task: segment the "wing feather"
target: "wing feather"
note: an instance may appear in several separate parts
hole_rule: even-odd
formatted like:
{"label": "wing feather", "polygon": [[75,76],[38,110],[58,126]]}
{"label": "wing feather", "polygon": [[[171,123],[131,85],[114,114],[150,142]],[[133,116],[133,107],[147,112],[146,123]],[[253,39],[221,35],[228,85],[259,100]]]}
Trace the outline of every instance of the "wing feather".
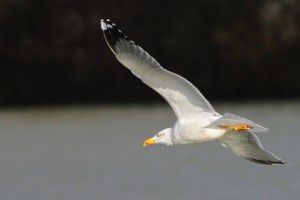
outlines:
{"label": "wing feather", "polygon": [[241,132],[239,133],[231,131],[227,133],[220,139],[221,143],[225,144],[228,147],[237,155],[243,158],[256,163],[269,165],[276,164],[285,164],[282,160],[272,153],[264,149],[259,139],[254,133],[248,132]]}
{"label": "wing feather", "polygon": [[170,105],[179,119],[201,114],[214,115],[219,115],[195,86],[182,77],[165,69],[152,57],[144,50],[133,42],[119,30],[116,25],[109,20],[102,20],[101,25],[107,44],[116,56],[117,59],[135,75],[145,83],[161,95]]}

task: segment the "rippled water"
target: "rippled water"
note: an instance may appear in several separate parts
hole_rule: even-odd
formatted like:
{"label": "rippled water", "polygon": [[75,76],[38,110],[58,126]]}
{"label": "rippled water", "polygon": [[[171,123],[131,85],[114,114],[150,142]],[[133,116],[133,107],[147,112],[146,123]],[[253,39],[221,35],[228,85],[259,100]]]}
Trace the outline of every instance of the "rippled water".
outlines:
{"label": "rippled water", "polygon": [[251,163],[236,156],[216,142],[198,145],[178,146],[155,146],[148,148],[142,148],[142,141],[161,129],[172,126],[175,117],[168,106],[94,107],[49,108],[10,110],[0,110],[0,200],[7,200],[146,200],[180,200],[184,199],[195,200],[213,200],[220,199],[237,200],[270,199],[274,200],[299,199],[300,191],[300,102],[257,102],[255,103],[237,103],[217,104],[216,108],[220,113],[229,112],[241,115],[260,123],[271,129],[270,134],[259,134],[266,148],[276,153],[291,164],[283,166],[264,166]]}

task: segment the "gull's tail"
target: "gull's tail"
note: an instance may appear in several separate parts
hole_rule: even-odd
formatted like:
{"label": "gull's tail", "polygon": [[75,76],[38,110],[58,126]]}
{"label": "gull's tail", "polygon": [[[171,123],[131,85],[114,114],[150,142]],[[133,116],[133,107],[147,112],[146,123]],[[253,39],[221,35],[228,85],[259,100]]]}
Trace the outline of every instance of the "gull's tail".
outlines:
{"label": "gull's tail", "polygon": [[252,121],[233,114],[227,113],[225,113],[222,117],[216,120],[207,126],[207,128],[225,129],[229,130],[238,131],[242,131],[261,132],[267,132],[270,130]]}

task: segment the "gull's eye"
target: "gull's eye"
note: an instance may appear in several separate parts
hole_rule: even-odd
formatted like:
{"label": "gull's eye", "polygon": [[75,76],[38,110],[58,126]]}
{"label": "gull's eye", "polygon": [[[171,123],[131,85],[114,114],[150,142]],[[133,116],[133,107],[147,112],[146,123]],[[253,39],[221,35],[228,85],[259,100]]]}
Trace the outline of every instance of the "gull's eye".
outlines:
{"label": "gull's eye", "polygon": [[160,137],[165,134],[163,133],[158,133],[157,136]]}

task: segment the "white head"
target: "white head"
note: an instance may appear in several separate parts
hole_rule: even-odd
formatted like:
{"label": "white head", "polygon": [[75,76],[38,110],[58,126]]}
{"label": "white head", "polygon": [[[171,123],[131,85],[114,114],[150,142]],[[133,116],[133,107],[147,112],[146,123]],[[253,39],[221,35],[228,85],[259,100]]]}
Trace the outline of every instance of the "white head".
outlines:
{"label": "white head", "polygon": [[148,139],[144,141],[143,145],[144,147],[149,146],[155,144],[159,144],[172,145],[173,143],[171,137],[172,130],[171,128],[167,128],[167,129],[162,130],[156,134],[151,138]]}

